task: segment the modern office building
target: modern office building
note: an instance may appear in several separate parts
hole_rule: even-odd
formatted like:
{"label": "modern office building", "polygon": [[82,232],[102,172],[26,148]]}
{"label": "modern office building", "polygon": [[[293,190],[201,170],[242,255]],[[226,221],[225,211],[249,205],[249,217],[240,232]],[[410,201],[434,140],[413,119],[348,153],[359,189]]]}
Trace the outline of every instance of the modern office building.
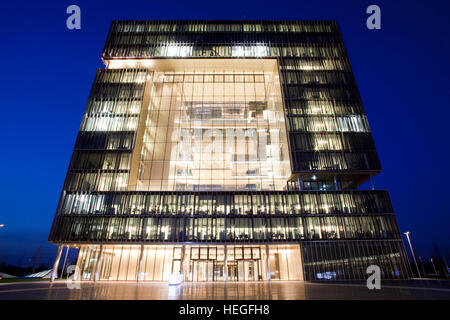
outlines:
{"label": "modern office building", "polygon": [[411,274],[388,193],[382,190],[361,190],[360,186],[379,173],[381,169],[371,132],[337,23],[305,21],[117,21],[112,23],[102,57],[105,68],[97,71],[76,142],[49,239],[53,243],[59,245],[58,262],[63,245],[79,249],[78,262],[81,280],[167,281],[171,274],[182,274],[185,281],[242,281],[364,279],[368,265],[379,265],[383,278],[406,278]]}

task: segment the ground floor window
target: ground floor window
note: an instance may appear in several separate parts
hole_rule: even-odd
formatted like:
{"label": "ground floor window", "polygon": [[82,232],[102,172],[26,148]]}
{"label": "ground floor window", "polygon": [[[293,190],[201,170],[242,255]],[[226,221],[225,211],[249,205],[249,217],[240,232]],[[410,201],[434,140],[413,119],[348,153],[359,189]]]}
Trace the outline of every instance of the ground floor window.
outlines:
{"label": "ground floor window", "polygon": [[84,245],[80,247],[77,265],[81,272],[81,280],[93,280],[96,273],[98,280],[133,281],[140,280],[145,281],[168,281],[170,274],[183,274],[185,281],[193,282],[212,281],[248,281],[281,280],[303,280],[303,273],[300,244],[270,245],[256,245],[102,245]]}

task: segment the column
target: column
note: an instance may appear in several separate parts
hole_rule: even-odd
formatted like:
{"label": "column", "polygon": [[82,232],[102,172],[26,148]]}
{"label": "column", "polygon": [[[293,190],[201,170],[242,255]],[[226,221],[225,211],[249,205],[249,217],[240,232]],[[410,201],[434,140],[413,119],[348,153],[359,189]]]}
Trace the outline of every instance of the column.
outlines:
{"label": "column", "polygon": [[98,272],[99,274],[99,269],[100,267],[103,254],[103,246],[101,243],[99,254],[96,261],[94,270],[93,277],[94,282],[98,280],[99,277]]}
{"label": "column", "polygon": [[142,277],[141,275],[142,273],[142,265],[144,250],[144,245],[141,245],[140,255],[138,265],[137,282],[140,282]]}
{"label": "column", "polygon": [[62,270],[61,277],[63,276],[65,269],[67,258],[70,247],[68,246],[66,246],[66,251],[64,260]]}
{"label": "column", "polygon": [[224,245],[224,281],[227,282],[227,273],[228,269],[227,266],[228,262],[227,257],[227,245]]}
{"label": "column", "polygon": [[298,180],[299,190],[302,191],[303,187],[302,180],[300,176],[299,175]]}
{"label": "column", "polygon": [[180,272],[183,276],[184,279],[184,265],[185,249],[185,245],[182,245],[182,250],[181,263]]}
{"label": "column", "polygon": [[53,282],[54,280],[57,276],[58,268],[62,252],[62,250],[64,246],[60,245],[58,248],[56,258],[53,266],[52,273],[51,277],[50,282]]}
{"label": "column", "polygon": [[337,177],[338,176],[334,176],[334,182],[336,191],[337,190],[339,190],[339,183]]}
{"label": "column", "polygon": [[267,243],[266,245],[266,262],[267,276],[267,280],[270,281],[271,279],[270,273],[269,260],[269,247]]}

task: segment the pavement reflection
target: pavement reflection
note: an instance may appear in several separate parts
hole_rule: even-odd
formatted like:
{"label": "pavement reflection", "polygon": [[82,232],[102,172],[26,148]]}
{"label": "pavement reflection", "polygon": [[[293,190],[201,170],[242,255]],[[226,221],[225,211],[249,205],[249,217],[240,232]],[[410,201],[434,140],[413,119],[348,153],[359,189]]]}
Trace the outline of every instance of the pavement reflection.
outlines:
{"label": "pavement reflection", "polygon": [[223,283],[214,282],[196,283],[185,283],[175,286],[170,286],[166,283],[146,282],[139,283],[131,282],[81,282],[78,290],[73,286],[69,286],[63,281],[58,281],[51,284],[47,282],[29,282],[0,284],[0,300],[24,299],[55,300],[201,300],[295,300],[357,299],[450,299],[450,283],[438,286],[425,286],[421,287],[421,283],[407,282],[400,282],[383,286],[380,290],[368,290],[364,284],[343,284],[298,282],[290,281]]}

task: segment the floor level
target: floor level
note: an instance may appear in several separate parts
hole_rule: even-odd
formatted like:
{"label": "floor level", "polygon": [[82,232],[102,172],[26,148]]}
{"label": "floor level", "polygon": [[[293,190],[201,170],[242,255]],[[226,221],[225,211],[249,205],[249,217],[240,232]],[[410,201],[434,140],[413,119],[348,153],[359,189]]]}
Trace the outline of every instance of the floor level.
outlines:
{"label": "floor level", "polygon": [[80,246],[77,264],[79,272],[76,276],[83,280],[140,281],[168,281],[171,276],[182,275],[184,282],[227,282],[281,280],[303,280],[303,272],[300,244],[285,244],[283,245],[101,245],[84,245]]}
{"label": "floor level", "polygon": [[177,286],[170,286],[166,283],[160,282],[109,282],[105,281],[95,282],[90,281],[80,282],[79,287],[67,285],[66,281],[57,281],[52,284],[48,282],[8,283],[0,285],[0,300],[28,299],[45,300],[95,300],[99,299],[118,300],[192,300],[222,300],[226,299],[237,300],[305,300],[328,299],[424,299],[450,299],[450,283],[446,281],[430,281],[426,283],[422,280],[410,281],[396,280],[394,281],[381,283],[381,290],[368,290],[365,283],[347,284],[315,283],[299,281],[227,282],[208,282],[202,283],[186,282]]}

